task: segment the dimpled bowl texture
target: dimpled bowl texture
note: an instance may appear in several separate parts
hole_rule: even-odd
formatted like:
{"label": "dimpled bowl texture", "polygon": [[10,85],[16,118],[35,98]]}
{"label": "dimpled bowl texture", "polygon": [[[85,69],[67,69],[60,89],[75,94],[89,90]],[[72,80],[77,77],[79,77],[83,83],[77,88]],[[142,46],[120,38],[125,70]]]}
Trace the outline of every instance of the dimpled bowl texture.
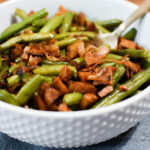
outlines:
{"label": "dimpled bowl texture", "polygon": [[[140,93],[126,100],[105,108],[99,109],[82,111],[72,112],[49,112],[25,109],[20,107],[13,106],[0,101],[0,131],[7,134],[12,137],[28,143],[44,146],[60,148],[60,147],[65,148],[69,147],[70,148],[90,145],[105,141],[112,138],[117,136],[122,133],[126,131],[130,128],[134,126],[145,116],[150,113],[150,86],[144,90]],[[12,15],[16,8],[21,8],[27,11],[34,10],[38,10],[42,8],[46,8],[52,16],[57,10],[59,5],[62,5],[66,8],[76,11],[83,11],[90,19],[95,20],[109,19],[114,18],[118,18],[123,20],[135,10],[137,6],[128,2],[120,0],[12,0],[0,5],[0,16],[1,20],[0,29],[1,31],[5,28],[11,23],[12,19]],[[147,14],[142,20],[137,22],[132,25],[139,29],[136,39],[137,42],[146,48],[150,48],[150,40],[149,42],[150,32],[149,26],[150,24],[150,14]]]}

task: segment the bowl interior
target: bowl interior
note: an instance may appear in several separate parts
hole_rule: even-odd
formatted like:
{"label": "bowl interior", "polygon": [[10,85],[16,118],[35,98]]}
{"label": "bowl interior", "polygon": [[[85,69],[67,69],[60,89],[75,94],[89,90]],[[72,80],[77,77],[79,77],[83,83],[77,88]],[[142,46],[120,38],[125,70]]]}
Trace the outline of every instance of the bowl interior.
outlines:
{"label": "bowl interior", "polygon": [[[58,9],[59,6],[62,5],[66,8],[72,10],[80,12],[81,11],[85,13],[91,20],[98,20],[109,19],[118,18],[123,20],[127,18],[137,7],[137,6],[128,2],[119,0],[68,0],[19,0],[11,0],[1,5],[0,6],[0,15],[1,21],[0,28],[0,32],[4,30],[7,26],[11,24],[11,23],[14,19],[13,15],[15,10],[15,8],[21,8],[29,12],[29,11],[33,10],[37,11],[43,8],[46,8],[49,12],[51,17]],[[136,37],[136,42],[140,44],[142,46],[148,49],[150,49],[150,45],[149,38],[150,32],[149,28],[150,20],[150,14],[146,14],[144,18],[135,22],[130,28],[134,26],[138,29],[138,33]],[[5,104],[1,101],[0,104],[2,104],[8,107],[9,107],[9,104]],[[127,100],[120,103],[128,103],[129,99]],[[145,90],[149,90],[147,89],[143,90],[146,92]],[[118,106],[119,104],[115,105]]]}
{"label": "bowl interior", "polygon": [[[10,0],[0,6],[0,19],[1,17],[0,31],[1,31],[7,27],[14,19],[13,14],[15,10],[15,8],[21,8],[29,12],[30,10],[34,10],[36,11],[46,7],[50,14],[51,15],[53,15],[58,9],[59,5],[62,5],[66,8],[76,11],[81,11],[85,13],[91,20],[99,20],[117,18],[124,20],[125,19],[136,9],[135,5],[125,1],[117,0],[66,0],[37,0]],[[150,21],[150,15],[146,15],[143,20],[138,21],[132,25],[139,29],[137,34],[136,41],[141,45],[148,49],[149,47],[150,49],[150,42],[148,41],[150,33],[149,27]]]}

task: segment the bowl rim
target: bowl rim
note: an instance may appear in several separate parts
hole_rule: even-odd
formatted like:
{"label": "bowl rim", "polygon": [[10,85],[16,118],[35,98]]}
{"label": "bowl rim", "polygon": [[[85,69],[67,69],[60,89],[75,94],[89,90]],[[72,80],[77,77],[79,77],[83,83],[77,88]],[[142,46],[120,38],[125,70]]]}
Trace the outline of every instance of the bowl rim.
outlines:
{"label": "bowl rim", "polygon": [[[0,101],[0,107],[6,110],[15,112],[20,114],[32,116],[36,117],[49,118],[61,118],[59,119],[68,118],[74,118],[91,117],[97,115],[105,114],[106,115],[111,112],[116,110],[120,110],[121,107],[122,109],[129,105],[131,105],[136,102],[138,101],[146,95],[150,89],[150,85],[147,87],[141,92],[133,96],[115,104],[106,107],[100,108],[102,109],[97,109],[83,110],[77,111],[63,112],[47,111],[27,109],[19,106],[15,106],[11,104],[5,103],[7,102]],[[116,1],[127,5],[133,9],[137,8],[137,5],[125,0],[122,1],[118,0],[106,0],[109,1]],[[1,4],[0,3],[0,8],[6,5],[6,6],[14,2],[20,1],[22,0],[9,0],[5,2]],[[149,13],[148,15],[150,15]]]}

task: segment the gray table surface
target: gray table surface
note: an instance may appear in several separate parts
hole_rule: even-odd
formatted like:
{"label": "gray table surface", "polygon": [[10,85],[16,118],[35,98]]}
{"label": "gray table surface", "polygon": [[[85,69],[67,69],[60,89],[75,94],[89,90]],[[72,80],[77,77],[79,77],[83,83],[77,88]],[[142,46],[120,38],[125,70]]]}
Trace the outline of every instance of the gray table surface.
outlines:
{"label": "gray table surface", "polygon": [[[127,132],[113,139],[106,142],[100,143],[100,144],[82,148],[70,149],[69,150],[150,150],[150,114],[149,116],[139,123],[138,125],[131,129]],[[38,146],[33,145],[25,143],[22,142],[12,138],[4,134],[0,133],[0,150],[58,150],[58,149],[50,148],[45,148]],[[59,149],[60,150],[67,150],[69,149]]]}

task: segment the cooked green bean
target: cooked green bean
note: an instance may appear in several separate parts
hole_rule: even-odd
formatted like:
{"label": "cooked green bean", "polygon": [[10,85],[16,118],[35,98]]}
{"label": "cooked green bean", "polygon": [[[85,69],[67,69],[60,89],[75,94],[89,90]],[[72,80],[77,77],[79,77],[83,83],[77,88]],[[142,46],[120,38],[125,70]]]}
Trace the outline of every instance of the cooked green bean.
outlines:
{"label": "cooked green bean", "polygon": [[141,90],[137,90],[137,91],[132,93],[130,96],[133,96],[141,92]]}
{"label": "cooked green bean", "polygon": [[34,32],[34,33],[39,31],[39,28],[37,27],[32,26],[28,26],[28,27],[21,30],[16,34],[14,35],[21,35],[19,34],[24,33],[29,30],[33,32]]}
{"label": "cooked green bean", "polygon": [[11,38],[7,41],[1,44],[0,47],[0,52],[2,52],[7,49],[12,47],[16,44],[22,42],[33,42],[37,41],[46,40],[50,39],[54,37],[54,35],[50,33],[35,33],[33,34],[25,34]]}
{"label": "cooked green bean", "polygon": [[14,75],[8,78],[7,79],[8,85],[11,86],[12,86],[20,81],[21,77],[18,75]]}
{"label": "cooked green bean", "polygon": [[15,15],[19,16],[22,20],[28,17],[28,15],[24,10],[17,8],[16,7],[15,14]]}
{"label": "cooked green bean", "polygon": [[120,91],[118,86],[110,95],[109,95],[103,99],[99,101],[94,105],[93,104],[92,109],[96,108],[100,108],[106,106],[116,103],[124,99],[130,95],[132,93],[138,90],[140,86],[141,86],[145,83],[150,79],[150,67],[149,69],[142,71],[134,75],[131,79],[127,81],[123,84],[121,85],[129,87],[127,91]]}
{"label": "cooked green bean", "polygon": [[41,19],[35,20],[32,24],[33,27],[39,27],[37,28],[42,27],[48,22],[48,21],[49,20],[43,18]]}
{"label": "cooked green bean", "polygon": [[86,30],[84,26],[74,26],[70,28],[71,33],[72,32],[81,31],[85,31]]}
{"label": "cooked green bean", "polygon": [[67,38],[65,37],[73,36],[77,35],[86,36],[90,38],[95,38],[96,37],[96,33],[87,31],[82,31],[78,32],[68,32],[55,35],[55,38],[59,40],[62,39]]}
{"label": "cooked green bean", "polygon": [[0,72],[2,68],[2,62],[1,53],[0,55]]}
{"label": "cooked green bean", "polygon": [[48,32],[52,32],[50,31],[54,30],[60,26],[63,20],[64,16],[55,16],[53,17],[44,25],[40,31],[40,33]]}
{"label": "cooked green bean", "polygon": [[129,40],[132,40],[133,41],[136,35],[137,31],[135,28],[133,28],[129,30],[123,37]]}
{"label": "cooked green bean", "polygon": [[110,33],[110,31],[105,28],[97,23],[95,23],[97,29],[100,34],[100,32],[105,33]]}
{"label": "cooked green bean", "polygon": [[19,65],[14,65],[9,68],[9,73],[13,73],[13,72],[18,66]]}
{"label": "cooked green bean", "polygon": [[122,78],[124,75],[126,70],[124,66],[122,65],[117,64],[116,67],[117,67],[117,71],[114,72],[113,77],[113,86],[115,87]]}
{"label": "cooked green bean", "polygon": [[84,36],[83,37],[77,38],[67,38],[60,41],[56,41],[58,42],[54,43],[60,47],[68,46],[69,45],[75,42],[79,39],[83,40],[84,41],[88,41],[88,37]]}
{"label": "cooked green bean", "polygon": [[114,19],[110,20],[98,21],[94,22],[106,28],[107,29],[112,30],[117,27],[122,23],[122,21],[118,19]]}
{"label": "cooked green bean", "polygon": [[68,62],[56,61],[44,60],[43,59],[42,64],[49,65],[59,65],[68,64]]}
{"label": "cooked green bean", "polygon": [[20,106],[26,104],[28,101],[34,94],[39,88],[42,82],[43,82],[43,78],[39,75],[37,75],[34,77],[24,85],[21,89],[17,94],[16,97],[16,101]]}
{"label": "cooked green bean", "polygon": [[[33,73],[38,74],[44,75],[48,75],[52,76],[55,75],[59,75],[60,71],[65,65],[44,65],[46,66],[42,66],[37,68],[33,70]],[[72,72],[72,75],[76,77],[77,75],[77,71],[75,67],[68,65],[68,66]]]}
{"label": "cooked green bean", "polygon": [[22,77],[21,79],[23,83],[27,83],[27,82],[34,77],[30,76],[25,72]]}
{"label": "cooked green bean", "polygon": [[84,65],[85,63],[85,59],[83,57],[79,57],[72,60],[76,62],[80,65]]}
{"label": "cooked green bean", "polygon": [[116,53],[123,56],[125,55],[129,55],[129,57],[137,59],[135,58],[142,58],[148,60],[150,59],[150,51],[149,50],[145,50],[144,48],[144,50],[130,49],[122,49],[124,50],[119,50],[114,53]]}
{"label": "cooked green bean", "polygon": [[17,105],[18,105],[17,101],[15,99],[15,95],[11,94],[5,90],[1,89],[0,90],[0,100],[1,100],[10,104]]}
{"label": "cooked green bean", "polygon": [[79,104],[83,96],[82,93],[77,92],[73,92],[73,93],[66,94],[63,98],[63,102],[70,106],[74,105]]}
{"label": "cooked green bean", "polygon": [[122,56],[114,54],[106,54],[108,55],[104,58],[107,59],[114,59],[121,60],[122,58]]}
{"label": "cooked green bean", "polygon": [[60,52],[61,56],[66,57],[66,51],[67,50],[64,49],[60,50]]}
{"label": "cooked green bean", "polygon": [[33,21],[37,19],[42,18],[48,14],[46,10],[45,9],[41,9],[43,10],[39,11],[36,13],[26,18],[20,22],[17,23],[12,26],[9,27],[3,31],[0,35],[0,43],[7,39],[13,35],[17,32],[31,24],[32,24]]}
{"label": "cooked green bean", "polygon": [[71,26],[74,14],[70,11],[67,11],[65,14],[63,22],[61,28],[61,32],[64,33],[69,31]]}
{"label": "cooked green bean", "polygon": [[50,76],[42,76],[43,78],[43,82],[45,82],[49,84],[53,84],[52,83],[53,78]]}
{"label": "cooked green bean", "polygon": [[112,62],[107,62],[103,63],[100,67],[102,68],[110,66],[116,66],[116,63]]}

